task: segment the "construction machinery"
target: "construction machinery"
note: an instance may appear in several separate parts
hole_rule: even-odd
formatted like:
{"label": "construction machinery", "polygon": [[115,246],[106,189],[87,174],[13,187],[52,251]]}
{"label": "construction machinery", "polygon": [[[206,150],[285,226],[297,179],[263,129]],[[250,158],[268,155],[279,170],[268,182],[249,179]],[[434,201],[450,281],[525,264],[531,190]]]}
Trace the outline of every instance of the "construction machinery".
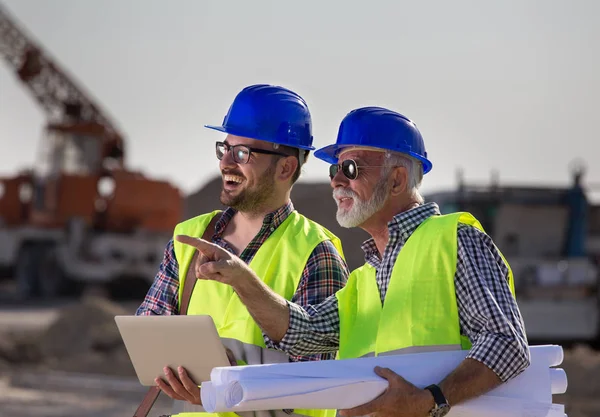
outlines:
{"label": "construction machinery", "polygon": [[125,143],[123,135],[90,97],[16,22],[0,4],[0,56],[14,72],[17,79],[29,92],[45,112],[47,121],[34,167],[13,177],[0,178],[0,267],[16,278],[20,295],[27,297],[35,295],[54,297],[87,284],[101,285],[144,280],[146,287],[154,278],[165,246],[176,223],[182,218],[183,198],[178,188],[166,182],[147,178],[142,173],[128,170],[125,164]]}
{"label": "construction machinery", "polygon": [[479,219],[487,233],[492,237],[509,262],[514,274],[517,301],[522,314],[530,341],[600,342],[600,208],[591,204],[587,196],[592,186],[584,187],[583,179],[584,171],[582,164],[573,167],[573,185],[564,187],[518,186],[500,185],[497,179],[490,184],[478,186],[466,184],[461,176],[456,190],[433,193],[425,197],[427,201],[438,202],[441,212],[468,211]]}

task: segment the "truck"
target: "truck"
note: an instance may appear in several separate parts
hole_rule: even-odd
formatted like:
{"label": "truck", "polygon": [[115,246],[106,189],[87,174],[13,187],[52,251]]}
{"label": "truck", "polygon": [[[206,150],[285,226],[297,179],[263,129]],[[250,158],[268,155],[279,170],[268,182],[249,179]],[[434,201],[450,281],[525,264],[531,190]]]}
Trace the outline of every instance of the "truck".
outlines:
{"label": "truck", "polygon": [[457,211],[468,211],[476,217],[504,255],[513,271],[517,302],[523,317],[529,341],[540,342],[588,343],[594,345],[600,342],[600,207],[592,205],[588,195],[594,184],[586,186],[583,181],[585,166],[578,162],[573,164],[571,185],[562,187],[556,186],[532,186],[501,184],[497,179],[483,185],[467,184],[461,173],[456,189],[433,192],[425,196],[426,201],[438,202],[442,214]]}
{"label": "truck", "polygon": [[17,81],[28,91],[45,113],[47,120],[32,168],[0,178],[0,265],[4,278],[16,280],[17,295],[21,298],[43,297],[50,298],[75,294],[88,287],[118,289],[126,294],[134,289],[147,289],[154,278],[165,246],[182,215],[184,198],[178,187],[165,180],[154,179],[127,167],[124,136],[97,103],[59,65],[17,22],[0,3],[0,57],[13,72]]}

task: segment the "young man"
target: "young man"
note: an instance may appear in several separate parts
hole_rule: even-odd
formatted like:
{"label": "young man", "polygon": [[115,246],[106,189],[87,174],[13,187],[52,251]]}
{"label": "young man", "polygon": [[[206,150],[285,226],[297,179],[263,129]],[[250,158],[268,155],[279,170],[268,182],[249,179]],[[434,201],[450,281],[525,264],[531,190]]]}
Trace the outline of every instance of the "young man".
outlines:
{"label": "young man", "polygon": [[[200,215],[178,225],[174,232],[199,238],[216,218],[212,242],[240,259],[278,296],[303,306],[318,304],[344,286],[348,273],[339,239],[326,229],[295,211],[290,198],[290,192],[313,146],[311,117],[306,103],[299,95],[285,88],[267,85],[253,85],[242,90],[236,97],[221,126],[206,126],[227,133],[226,139],[215,144],[223,180],[220,202],[228,207],[223,213],[215,212]],[[334,353],[289,356],[266,348],[264,336],[232,288],[211,281],[199,280],[195,284],[187,314],[210,314],[214,319],[223,342],[238,362],[250,364],[305,360],[334,359]],[[170,241],[155,281],[136,314],[177,315],[185,280],[202,278],[198,267],[204,262],[194,249],[175,241]],[[167,369],[163,380],[157,377],[157,383],[164,393],[176,400],[177,411],[194,411],[200,403],[199,381],[191,381],[184,369],[174,371]],[[327,411],[295,410],[296,414],[309,414],[316,417],[325,416]],[[259,416],[272,416],[283,411],[255,412]]]}

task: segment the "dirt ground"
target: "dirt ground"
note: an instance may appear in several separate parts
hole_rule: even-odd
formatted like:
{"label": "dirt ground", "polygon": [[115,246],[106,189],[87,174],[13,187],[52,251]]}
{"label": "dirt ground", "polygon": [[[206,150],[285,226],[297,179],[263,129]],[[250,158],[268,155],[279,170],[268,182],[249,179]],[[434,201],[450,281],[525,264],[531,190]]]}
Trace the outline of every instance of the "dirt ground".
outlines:
{"label": "dirt ground", "polygon": [[[70,303],[65,307],[57,309],[53,308],[10,309],[0,316],[0,417],[63,416],[115,417],[133,415],[146,390],[139,384],[114,322],[114,316],[118,314],[131,314],[134,310],[97,298],[90,298],[81,303]],[[162,394],[151,412],[150,417],[169,413],[172,401]]]}
{"label": "dirt ground", "polygon": [[[114,322],[114,316],[118,314],[132,314],[134,308],[115,304],[99,298],[90,298],[78,303],[72,303],[55,311],[35,316],[28,316],[22,312],[0,315],[0,417],[65,416],[113,417],[132,415],[144,393],[144,389],[138,382]],[[600,353],[584,345],[565,349],[565,358],[561,366],[567,373],[569,386],[565,395],[555,395],[554,402],[565,404],[568,417],[600,417]],[[170,409],[170,400],[162,394],[150,417],[168,413]],[[19,324],[10,326],[11,322]]]}
{"label": "dirt ground", "polygon": [[[16,386],[7,377],[0,381],[0,416],[5,417],[28,417],[32,416],[45,417],[117,417],[132,416],[143,395],[142,391],[125,395],[106,388],[100,389],[71,388],[68,392],[63,387],[43,388],[37,384],[29,387]],[[157,416],[170,413],[170,401],[166,396],[161,396],[155,405],[150,416]]]}

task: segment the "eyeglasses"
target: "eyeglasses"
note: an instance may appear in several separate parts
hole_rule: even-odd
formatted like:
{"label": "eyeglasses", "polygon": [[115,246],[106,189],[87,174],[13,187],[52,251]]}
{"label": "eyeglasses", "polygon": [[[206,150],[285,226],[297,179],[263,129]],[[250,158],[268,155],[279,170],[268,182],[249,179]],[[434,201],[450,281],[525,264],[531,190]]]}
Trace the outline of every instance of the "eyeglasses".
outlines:
{"label": "eyeglasses", "polygon": [[[329,172],[330,179],[333,179],[337,173],[341,170],[345,177],[351,180],[357,179],[359,173],[358,169],[359,167],[355,161],[351,159],[348,159],[339,164],[334,164],[330,165]],[[361,165],[360,168],[362,169],[382,167],[384,166]]]}
{"label": "eyeglasses", "polygon": [[250,147],[245,145],[234,145],[232,146],[224,142],[216,142],[216,155],[219,161],[231,150],[235,162],[241,164],[245,164],[249,162],[250,157],[252,153],[258,153],[275,155],[284,156],[290,156],[283,153]]}

